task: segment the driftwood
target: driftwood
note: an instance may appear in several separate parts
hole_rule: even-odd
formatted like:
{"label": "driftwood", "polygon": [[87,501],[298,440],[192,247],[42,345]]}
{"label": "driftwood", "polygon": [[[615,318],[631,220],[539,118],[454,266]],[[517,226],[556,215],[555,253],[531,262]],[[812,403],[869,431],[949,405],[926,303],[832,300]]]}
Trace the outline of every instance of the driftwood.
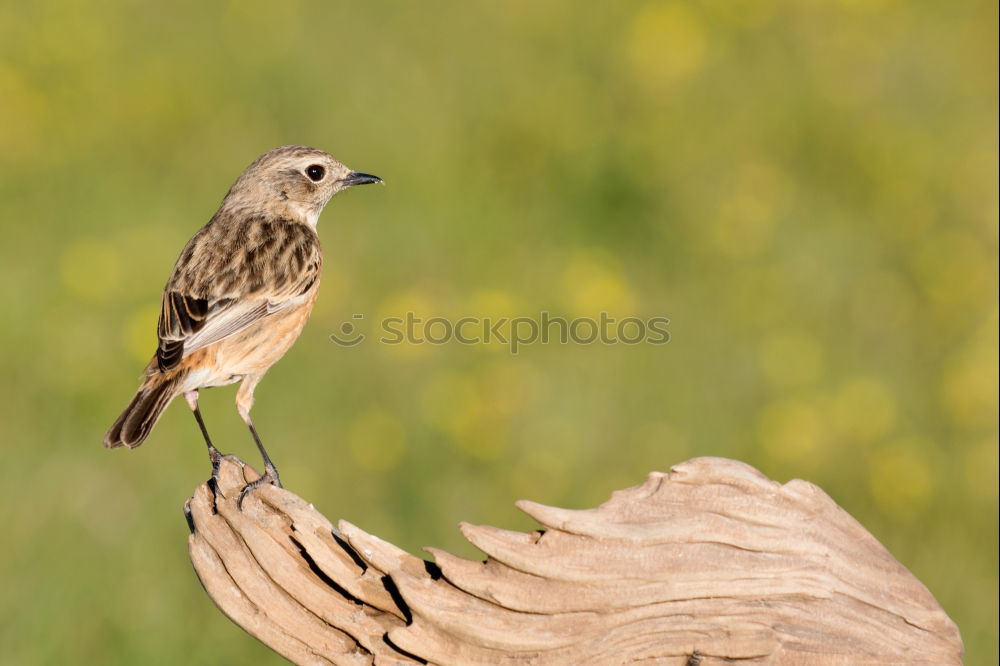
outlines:
{"label": "driftwood", "polygon": [[781,485],[739,461],[703,457],[675,466],[670,473],[651,473],[642,485],[613,493],[610,500],[594,510],[566,510],[523,501],[516,504],[545,528],[528,534],[484,526],[460,525],[465,537],[488,556],[485,562],[471,561],[432,548],[433,563],[417,558],[343,520],[335,527],[310,504],[290,492],[267,486],[251,493],[240,512],[235,505],[241,487],[257,474],[233,457],[225,457],[218,483],[199,486],[187,506],[191,560],[208,594],[232,621],[296,664],[618,664],[635,661],[669,664],[767,663],[772,664],[960,664],[963,650],[958,630],[925,587],[884,549],[865,529],[815,485],[797,480]]}

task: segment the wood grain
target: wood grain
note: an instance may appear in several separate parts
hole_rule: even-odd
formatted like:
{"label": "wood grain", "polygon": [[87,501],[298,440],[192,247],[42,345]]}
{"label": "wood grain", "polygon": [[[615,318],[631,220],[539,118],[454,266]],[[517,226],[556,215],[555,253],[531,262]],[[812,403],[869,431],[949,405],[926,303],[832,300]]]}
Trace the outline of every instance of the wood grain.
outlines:
{"label": "wood grain", "polygon": [[434,563],[415,557],[343,520],[335,527],[310,504],[286,490],[266,486],[250,494],[241,513],[234,504],[241,487],[257,473],[229,455],[222,464],[218,487],[202,484],[188,503],[190,557],[208,594],[233,622],[296,664],[618,664],[636,661],[664,664],[961,664],[963,647],[958,630],[925,587],[872,536],[816,486],[799,480],[780,485],[744,463],[720,458],[697,458],[675,466],[669,473],[652,472],[643,484],[613,493],[611,499],[593,510],[567,510],[524,501],[516,504],[543,527],[531,534],[463,523],[462,534],[487,556],[481,563],[429,548]]}

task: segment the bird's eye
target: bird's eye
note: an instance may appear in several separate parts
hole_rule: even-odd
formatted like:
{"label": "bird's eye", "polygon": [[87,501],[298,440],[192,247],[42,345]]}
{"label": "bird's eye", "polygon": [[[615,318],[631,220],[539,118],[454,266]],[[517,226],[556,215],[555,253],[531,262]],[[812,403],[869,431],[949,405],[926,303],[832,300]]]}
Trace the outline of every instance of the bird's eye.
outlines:
{"label": "bird's eye", "polygon": [[326,172],[324,167],[320,165],[314,164],[306,168],[305,173],[313,182],[320,182],[324,177]]}

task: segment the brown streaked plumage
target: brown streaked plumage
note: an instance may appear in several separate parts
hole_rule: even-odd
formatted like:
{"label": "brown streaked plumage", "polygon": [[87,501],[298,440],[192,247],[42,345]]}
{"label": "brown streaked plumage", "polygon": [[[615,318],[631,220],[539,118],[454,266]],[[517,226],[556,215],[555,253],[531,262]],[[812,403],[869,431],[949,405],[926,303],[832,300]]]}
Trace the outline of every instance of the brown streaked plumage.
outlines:
{"label": "brown streaked plumage", "polygon": [[254,389],[266,372],[294,344],[310,314],[318,292],[323,258],[315,226],[321,211],[333,195],[350,186],[381,181],[378,177],[352,171],[324,152],[303,146],[286,146],[267,152],[252,163],[232,186],[213,218],[186,244],[165,287],[158,326],[158,350],[145,370],[146,378],[133,399],[105,436],[105,447],[139,447],[173,398],[183,393],[198,422],[216,470],[221,455],[210,440],[197,403],[199,389],[242,382],[236,397],[237,408],[250,430],[265,462],[265,476],[245,489],[243,494],[264,482],[279,484],[278,474],[260,440],[250,418]]}

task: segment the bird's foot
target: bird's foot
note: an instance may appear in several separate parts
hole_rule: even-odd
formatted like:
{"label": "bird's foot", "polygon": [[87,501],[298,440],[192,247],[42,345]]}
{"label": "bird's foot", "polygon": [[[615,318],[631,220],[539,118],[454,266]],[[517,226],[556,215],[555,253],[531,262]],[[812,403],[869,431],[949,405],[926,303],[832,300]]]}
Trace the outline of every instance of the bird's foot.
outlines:
{"label": "bird's foot", "polygon": [[208,482],[209,487],[213,494],[216,498],[221,495],[220,472],[221,463],[224,456],[214,445],[208,443],[208,453],[211,465],[211,476]]}
{"label": "bird's foot", "polygon": [[272,464],[265,464],[265,473],[260,477],[244,486],[237,501],[237,508],[242,511],[242,505],[247,495],[255,489],[267,484],[280,488],[282,487],[277,469]]}
{"label": "bird's foot", "polygon": [[212,479],[217,482],[218,480],[220,465],[224,456],[214,445],[208,444],[208,453],[212,468]]}

